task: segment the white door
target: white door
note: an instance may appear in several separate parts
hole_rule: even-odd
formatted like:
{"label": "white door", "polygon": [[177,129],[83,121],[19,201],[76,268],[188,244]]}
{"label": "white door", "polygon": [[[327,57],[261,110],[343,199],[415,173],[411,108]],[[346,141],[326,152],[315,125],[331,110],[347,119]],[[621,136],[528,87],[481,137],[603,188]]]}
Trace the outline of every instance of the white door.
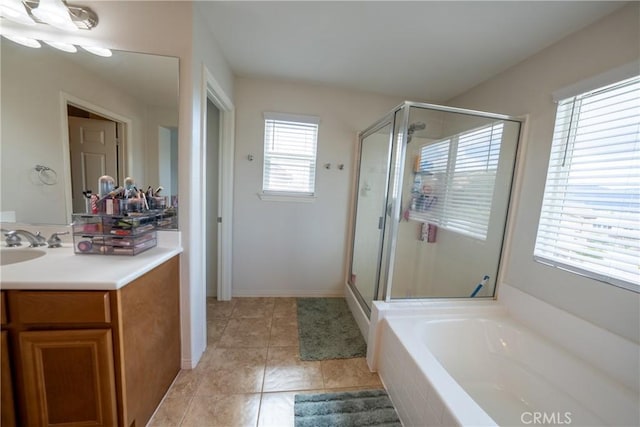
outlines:
{"label": "white door", "polygon": [[118,155],[116,123],[110,121],[73,117],[68,117],[72,183],[73,213],[85,213],[85,199],[82,192],[86,190],[92,190],[94,194],[98,192],[98,178],[103,175],[109,175],[118,180],[118,170],[117,161]]}

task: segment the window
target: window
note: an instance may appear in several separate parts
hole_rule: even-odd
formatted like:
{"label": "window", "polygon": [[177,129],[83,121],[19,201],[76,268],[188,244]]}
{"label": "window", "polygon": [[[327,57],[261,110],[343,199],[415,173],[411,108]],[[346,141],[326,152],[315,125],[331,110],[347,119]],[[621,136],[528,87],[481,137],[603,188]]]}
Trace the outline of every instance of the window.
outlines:
{"label": "window", "polygon": [[319,119],[315,117],[273,113],[265,113],[263,188],[263,193],[270,193],[306,196],[313,196],[315,192],[315,183],[317,140]]}
{"label": "window", "polygon": [[410,214],[411,219],[433,223],[441,227],[482,240],[486,239],[488,230],[504,124],[496,123],[456,135],[444,140],[436,141],[421,147],[418,171],[414,182],[412,208]]}
{"label": "window", "polygon": [[536,260],[554,266],[635,291],[640,292],[640,75],[618,83],[561,100],[558,105],[549,166],[534,254]]}

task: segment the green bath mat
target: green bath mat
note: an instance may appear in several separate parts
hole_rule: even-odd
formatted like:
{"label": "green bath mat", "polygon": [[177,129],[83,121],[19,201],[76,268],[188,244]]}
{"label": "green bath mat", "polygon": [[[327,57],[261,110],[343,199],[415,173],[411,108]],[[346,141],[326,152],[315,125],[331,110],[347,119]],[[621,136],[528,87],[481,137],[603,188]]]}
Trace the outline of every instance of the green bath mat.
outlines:
{"label": "green bath mat", "polygon": [[295,395],[294,406],[294,427],[354,427],[359,426],[378,427],[401,427],[401,423],[393,406],[385,390],[364,390],[364,391],[305,395]]}
{"label": "green bath mat", "polygon": [[298,329],[301,359],[306,361],[315,360],[352,358],[366,356],[366,344],[344,298],[297,298]]}

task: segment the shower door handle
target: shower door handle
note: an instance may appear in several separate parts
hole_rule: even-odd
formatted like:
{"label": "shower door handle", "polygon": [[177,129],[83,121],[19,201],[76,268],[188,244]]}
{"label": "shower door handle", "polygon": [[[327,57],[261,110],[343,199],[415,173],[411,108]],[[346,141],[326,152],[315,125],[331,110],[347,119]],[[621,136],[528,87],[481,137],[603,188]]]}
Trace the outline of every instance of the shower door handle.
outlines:
{"label": "shower door handle", "polygon": [[379,218],[378,225],[378,229],[381,230],[383,229],[384,219],[382,216],[380,217]]}

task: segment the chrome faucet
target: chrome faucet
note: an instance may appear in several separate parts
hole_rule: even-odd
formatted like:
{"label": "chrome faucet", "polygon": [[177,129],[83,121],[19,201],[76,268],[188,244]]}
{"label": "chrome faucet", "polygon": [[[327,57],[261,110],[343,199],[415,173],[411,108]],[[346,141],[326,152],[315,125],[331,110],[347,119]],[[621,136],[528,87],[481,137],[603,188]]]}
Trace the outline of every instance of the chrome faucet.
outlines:
{"label": "chrome faucet", "polygon": [[7,246],[12,247],[21,246],[21,242],[20,235],[26,238],[30,244],[29,247],[36,247],[48,245],[46,239],[42,236],[40,232],[34,234],[26,230],[13,230],[5,232]]}
{"label": "chrome faucet", "polygon": [[49,248],[57,248],[62,246],[62,241],[59,236],[62,235],[68,235],[70,231],[67,231],[63,232],[57,232],[53,233],[47,242]]}

